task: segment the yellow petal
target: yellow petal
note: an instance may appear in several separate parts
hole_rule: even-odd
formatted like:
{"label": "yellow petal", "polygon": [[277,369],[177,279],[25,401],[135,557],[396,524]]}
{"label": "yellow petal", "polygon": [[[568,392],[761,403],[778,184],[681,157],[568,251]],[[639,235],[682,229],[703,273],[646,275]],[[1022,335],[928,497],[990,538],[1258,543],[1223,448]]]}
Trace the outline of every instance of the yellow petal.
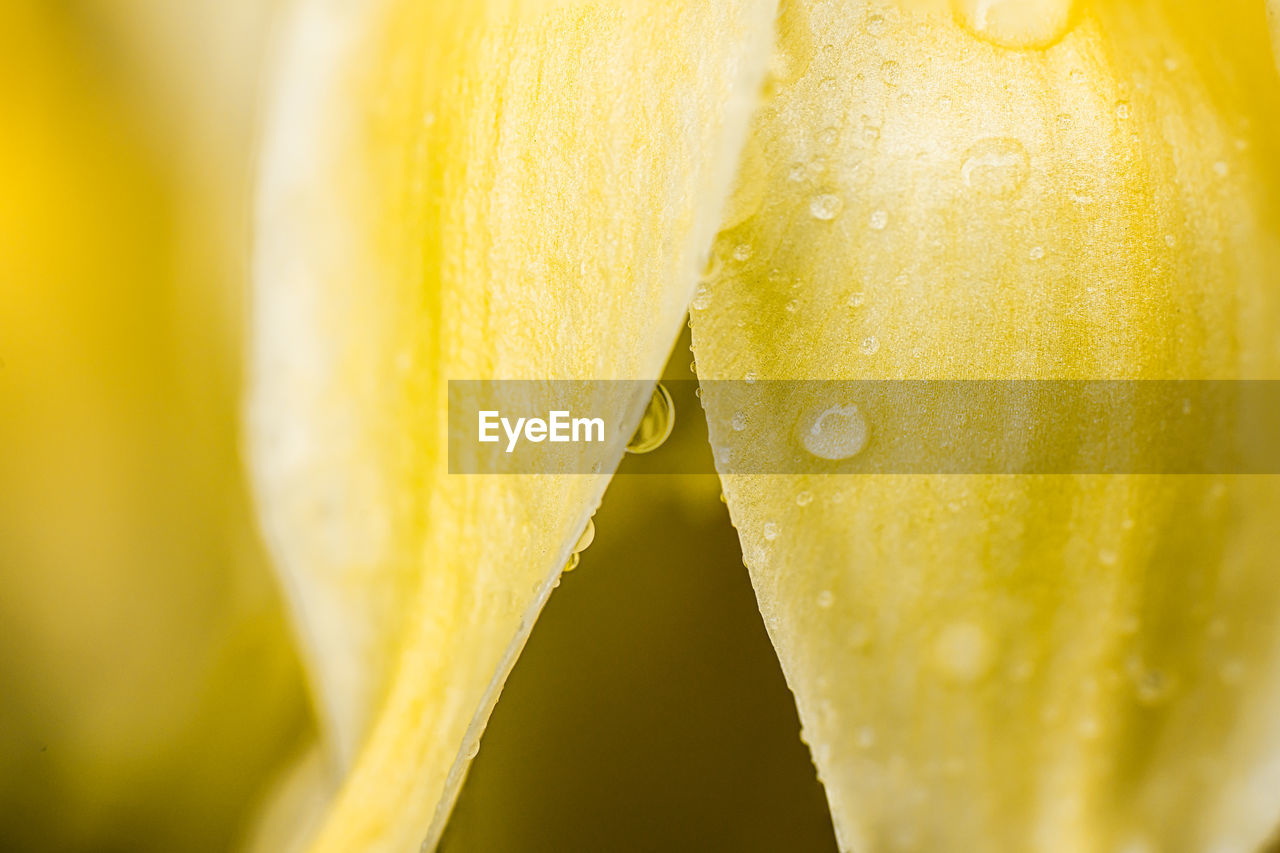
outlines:
{"label": "yellow petal", "polygon": [[[1280,378],[1279,101],[1261,4],[1086,3],[1044,50],[1012,50],[961,14],[914,5],[796,2],[781,15],[775,98],[757,117],[734,207],[717,251],[722,263],[693,315],[699,375],[714,378],[952,379],[1007,378]],[[727,475],[726,491],[768,626],[796,698],[845,850],[1255,850],[1280,817],[1280,581],[1274,545],[1280,486],[1270,478],[1101,476],[751,476]],[[792,439],[791,435],[737,438],[711,398],[712,439],[738,463]],[[1126,436],[1105,431],[1063,451],[1095,453]],[[795,392],[796,416],[827,402]]]}
{"label": "yellow petal", "polygon": [[[264,525],[285,578],[337,763],[349,771],[316,841],[316,850],[401,850],[433,845],[505,674],[602,493],[607,476],[471,477],[446,474],[446,379],[655,378],[666,359],[723,204],[763,69],[774,12],[771,2],[620,4],[397,1],[369,4],[303,3],[290,24],[266,145],[259,204],[251,438]],[[631,400],[634,424],[648,399]]]}

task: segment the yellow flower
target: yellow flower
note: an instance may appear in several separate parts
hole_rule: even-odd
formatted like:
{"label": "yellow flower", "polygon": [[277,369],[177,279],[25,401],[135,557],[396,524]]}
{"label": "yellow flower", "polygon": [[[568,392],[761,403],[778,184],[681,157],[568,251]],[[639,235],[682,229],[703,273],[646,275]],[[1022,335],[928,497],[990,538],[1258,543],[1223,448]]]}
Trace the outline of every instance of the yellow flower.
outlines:
{"label": "yellow flower", "polygon": [[[260,850],[395,851],[436,847],[501,686],[604,495],[610,473],[524,477],[449,474],[449,379],[641,379],[626,409],[634,426],[689,311],[699,378],[710,380],[1280,380],[1280,87],[1263,0],[852,0],[598,1],[580,0],[300,0],[282,22],[264,115],[255,202],[246,440],[257,507],[315,702],[319,736],[274,797],[253,841]],[[883,421],[858,422],[836,451],[758,427],[732,398],[709,391],[703,401],[728,505],[764,618],[795,699],[844,850],[1247,851],[1259,849],[1280,820],[1280,572],[1273,543],[1280,489],[1275,477],[1229,475],[898,473],[862,477],[745,473],[777,451],[844,456],[885,438]],[[1047,448],[1065,458],[1095,459],[1132,437],[1112,425]],[[822,385],[793,383],[788,416],[829,412]],[[230,455],[229,427],[200,444],[168,435],[179,453]],[[1032,396],[1013,404],[1014,421],[1054,415],[1050,401]],[[1138,435],[1133,452],[1157,460],[1170,451],[1157,437]],[[898,425],[897,442],[922,442],[934,435],[926,423]],[[1023,439],[1011,426],[986,449],[1000,453]],[[239,500],[210,482],[199,500]],[[254,719],[267,729],[289,715],[280,710]],[[596,403],[586,382],[574,403]]]}

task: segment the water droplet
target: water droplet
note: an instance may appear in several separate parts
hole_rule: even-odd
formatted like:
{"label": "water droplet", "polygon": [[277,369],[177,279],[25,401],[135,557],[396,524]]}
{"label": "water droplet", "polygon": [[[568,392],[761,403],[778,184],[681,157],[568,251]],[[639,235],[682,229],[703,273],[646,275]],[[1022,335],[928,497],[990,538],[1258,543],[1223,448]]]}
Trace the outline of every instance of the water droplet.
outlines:
{"label": "water droplet", "polygon": [[834,595],[830,590],[825,590],[820,592],[817,598],[817,604],[820,609],[828,609],[834,605]]}
{"label": "water droplet", "polygon": [[577,568],[580,562],[582,552],[586,550],[593,543],[596,533],[595,525],[593,520],[589,519],[585,528],[574,546],[568,561],[564,567],[563,572],[570,572]]}
{"label": "water droplet", "polygon": [[744,381],[748,384],[755,384],[758,380],[758,375],[754,372],[747,372],[744,376]]}
{"label": "water droplet", "polygon": [[1046,253],[1044,248],[1041,246],[1036,246],[1031,249],[1029,255],[1032,260],[1040,260],[1044,258]]}
{"label": "water droplet", "polygon": [[851,649],[855,651],[864,651],[871,647],[873,639],[873,632],[870,626],[862,623],[858,623],[853,626],[848,635],[848,642]]}
{"label": "water droplet", "polygon": [[736,246],[733,251],[733,259],[739,262],[744,262],[750,260],[754,253],[753,247],[747,243],[741,243]]}
{"label": "water droplet", "polygon": [[857,308],[862,307],[865,303],[865,294],[862,292],[857,292],[850,295],[847,300],[848,307]]}
{"label": "water droplet", "polygon": [[884,17],[878,14],[872,14],[866,20],[864,29],[870,36],[877,37],[883,35],[887,27],[887,23]]}
{"label": "water droplet", "polygon": [[1007,198],[1016,194],[1022,187],[1031,171],[1029,157],[1021,141],[1008,137],[988,137],[978,142],[967,152],[960,174],[965,185],[992,197]]}
{"label": "water droplet", "polygon": [[1148,670],[1138,675],[1136,686],[1137,695],[1140,702],[1145,705],[1158,705],[1169,697],[1172,692],[1172,682],[1160,670]]}
{"label": "water droplet", "polygon": [[798,183],[803,182],[807,176],[807,171],[804,163],[795,163],[790,168],[788,174],[788,179],[793,182]]}
{"label": "water droplet", "polygon": [[788,301],[783,308],[789,313],[795,313],[798,309],[798,301],[793,299]]}
{"label": "water droplet", "polygon": [[812,492],[808,491],[801,491],[796,497],[796,504],[801,507],[805,507],[812,503],[814,497]]}
{"label": "water droplet", "polygon": [[696,376],[697,374],[697,365],[696,360],[691,360],[689,367],[690,372]]}
{"label": "water droplet", "polygon": [[1172,234],[1166,234],[1164,238],[1165,243],[1168,247],[1173,248],[1177,246],[1177,238]]}
{"label": "water droplet", "polygon": [[817,458],[834,461],[849,459],[857,455],[866,447],[869,436],[869,429],[863,414],[855,404],[833,406],[810,414],[801,420],[797,428],[797,436],[800,444],[811,454]]}
{"label": "water droplet", "polygon": [[935,663],[946,678],[958,684],[974,683],[987,674],[993,662],[994,652],[992,640],[982,626],[972,622],[964,621],[953,623],[943,628],[936,637],[933,649]]}
{"label": "water droplet", "polygon": [[810,213],[814,218],[825,221],[833,220],[842,211],[844,204],[840,196],[830,193],[815,195],[810,201],[809,206]]}
{"label": "water droplet", "polygon": [[818,141],[821,145],[828,146],[832,146],[838,141],[839,135],[839,129],[835,127],[827,127],[818,134]]}
{"label": "water droplet", "polygon": [[868,145],[874,145],[878,140],[880,136],[880,128],[875,126],[866,126],[863,130],[863,136],[864,142]]}
{"label": "water droplet", "polygon": [[1229,685],[1240,685],[1244,680],[1246,670],[1244,664],[1237,660],[1232,660],[1224,663],[1219,672],[1219,676],[1223,682]]}
{"label": "water droplet", "polygon": [[953,0],[953,8],[958,21],[975,37],[999,47],[1015,50],[1046,49],[1062,38],[1069,29],[1072,18],[1072,0]]}
{"label": "water droplet", "polygon": [[695,293],[690,306],[695,310],[705,310],[711,304],[711,293],[709,288],[705,286],[700,286]]}
{"label": "water droplet", "polygon": [[876,210],[871,215],[869,222],[870,227],[875,230],[883,230],[887,227],[889,219],[888,213],[883,210]]}
{"label": "water droplet", "polygon": [[779,525],[775,522],[766,522],[763,526],[763,536],[766,541],[772,541],[776,540],[779,534]]}
{"label": "water droplet", "polygon": [[649,453],[659,448],[669,438],[674,426],[674,403],[669,391],[659,382],[655,387],[651,399],[638,427],[626,447],[627,452],[638,455]]}
{"label": "water droplet", "polygon": [[860,350],[862,354],[870,356],[876,354],[880,349],[880,342],[878,338],[874,336],[869,336],[860,343]]}
{"label": "water droplet", "polygon": [[746,414],[741,411],[736,411],[732,417],[731,422],[731,426],[734,431],[740,432],[745,430],[748,423]]}
{"label": "water droplet", "polygon": [[1118,118],[1122,120],[1128,120],[1131,116],[1131,107],[1128,102],[1123,100],[1117,102],[1115,106],[1115,113]]}

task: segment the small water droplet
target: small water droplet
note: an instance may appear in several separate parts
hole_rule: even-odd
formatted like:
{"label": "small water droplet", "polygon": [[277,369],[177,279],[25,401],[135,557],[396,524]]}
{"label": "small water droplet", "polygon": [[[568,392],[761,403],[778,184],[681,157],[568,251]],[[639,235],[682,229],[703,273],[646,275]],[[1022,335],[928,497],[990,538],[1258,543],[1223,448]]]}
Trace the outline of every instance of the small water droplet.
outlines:
{"label": "small water droplet", "polygon": [[810,414],[801,420],[797,427],[797,436],[800,444],[811,454],[817,458],[834,461],[849,459],[860,453],[868,443],[869,429],[863,414],[855,404],[832,406]]}
{"label": "small water droplet", "polygon": [[711,304],[711,292],[709,288],[705,286],[700,286],[695,293],[691,303],[692,308],[699,311],[704,310]]}
{"label": "small water droplet", "polygon": [[808,491],[801,491],[796,498],[796,504],[801,507],[805,507],[812,503],[814,497],[812,492]]}
{"label": "small water droplet", "polygon": [[744,262],[750,260],[754,253],[753,247],[747,243],[741,243],[736,246],[733,251],[733,259],[739,262]]}
{"label": "small water droplet", "polygon": [[754,372],[747,372],[744,376],[744,381],[748,384],[755,384],[758,380],[758,375]]}
{"label": "small water droplet", "polygon": [[795,163],[790,168],[788,172],[788,179],[793,182],[798,183],[803,182],[807,177],[807,171],[804,163]]}
{"label": "small water droplet", "polygon": [[809,209],[812,216],[817,219],[827,221],[835,219],[843,209],[844,203],[840,196],[830,193],[815,195],[810,201]]}
{"label": "small water droplet", "polygon": [[866,126],[863,130],[863,136],[864,142],[868,145],[874,145],[878,140],[880,136],[880,128],[876,126]]}
{"label": "small water droplet", "polygon": [[748,424],[746,413],[738,411],[733,414],[731,421],[731,426],[734,431],[740,432],[745,430]]}
{"label": "small water droplet", "polygon": [[825,590],[820,592],[817,598],[817,604],[820,609],[828,609],[834,605],[834,595],[830,590]]}
{"label": "small water droplet", "polygon": [[838,141],[839,135],[839,129],[835,127],[827,127],[818,134],[818,143],[825,146],[832,146]]}
{"label": "small water droplet", "polygon": [[1118,118],[1122,120],[1128,120],[1131,116],[1131,107],[1128,102],[1123,100],[1117,102],[1115,106],[1115,113]]}
{"label": "small water droplet", "polygon": [[1044,248],[1041,246],[1035,246],[1030,251],[1029,255],[1032,260],[1040,260],[1044,258],[1046,253]]}
{"label": "small water droplet", "polygon": [[1177,246],[1177,238],[1172,234],[1166,234],[1164,238],[1165,243],[1168,247],[1173,248]]}
{"label": "small water droplet", "polygon": [[1136,680],[1136,690],[1139,701],[1145,705],[1158,705],[1168,698],[1172,692],[1171,680],[1158,670],[1147,670],[1139,675]]}
{"label": "small water droplet", "polygon": [[883,35],[887,27],[887,23],[884,17],[879,14],[871,14],[866,20],[864,29],[870,36],[877,37]]}
{"label": "small water droplet", "polygon": [[865,294],[862,292],[857,292],[850,295],[847,300],[848,306],[852,308],[861,308],[865,303]]}
{"label": "small water droplet", "polygon": [[635,432],[626,447],[628,453],[640,455],[656,451],[667,439],[673,430],[675,417],[674,404],[670,392],[659,382],[655,387],[647,408]]}
{"label": "small water droplet", "polygon": [[887,227],[889,219],[888,213],[883,210],[876,210],[871,214],[869,222],[870,227],[875,230],[883,230]]}
{"label": "small water droplet", "polygon": [[691,373],[696,376],[697,374],[697,365],[696,360],[691,360],[689,367]]}
{"label": "small water droplet", "polygon": [[859,652],[867,650],[871,645],[874,637],[871,627],[863,623],[858,623],[853,626],[848,635],[848,642],[851,649]]}
{"label": "small water droplet", "polygon": [[993,663],[994,651],[992,640],[984,628],[974,622],[962,621],[945,626],[935,638],[933,650],[935,663],[946,678],[957,684],[968,684],[976,682],[986,675]]}
{"label": "small water droplet", "polygon": [[585,528],[575,544],[571,555],[562,572],[570,572],[577,568],[580,562],[582,552],[589,548],[596,536],[596,530],[593,519],[589,519]]}
{"label": "small water droplet", "polygon": [[763,526],[763,536],[766,541],[772,541],[776,540],[779,534],[779,525],[775,522],[766,522]]}
{"label": "small water droplet", "polygon": [[1219,671],[1219,675],[1222,681],[1229,685],[1239,685],[1244,681],[1246,669],[1243,663],[1237,660],[1232,660],[1223,664]]}
{"label": "small water droplet", "polygon": [[789,313],[795,313],[798,309],[798,301],[793,299],[788,301],[783,308]]}
{"label": "small water droplet", "polygon": [[861,353],[868,356],[876,354],[880,349],[880,342],[878,338],[874,336],[870,336],[863,339],[859,347]]}
{"label": "small water droplet", "polygon": [[966,153],[960,174],[965,185],[995,198],[1007,198],[1016,194],[1022,187],[1030,173],[1030,160],[1025,148],[1019,140],[1007,137],[988,137],[978,142]]}

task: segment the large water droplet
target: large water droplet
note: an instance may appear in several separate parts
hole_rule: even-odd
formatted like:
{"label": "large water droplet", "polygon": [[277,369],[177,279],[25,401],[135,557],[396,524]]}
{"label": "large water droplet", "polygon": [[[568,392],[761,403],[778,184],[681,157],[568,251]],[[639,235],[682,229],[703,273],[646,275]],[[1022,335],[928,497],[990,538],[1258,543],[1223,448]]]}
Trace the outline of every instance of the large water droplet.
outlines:
{"label": "large water droplet", "polygon": [[936,636],[933,649],[935,662],[940,672],[948,679],[959,684],[969,684],[977,681],[987,674],[993,662],[994,654],[993,642],[985,629],[974,622],[962,621],[945,626]]}
{"label": "large water droplet", "polygon": [[852,458],[865,449],[869,436],[869,427],[860,409],[854,404],[832,406],[810,414],[801,420],[797,427],[797,437],[800,443],[810,454],[821,459],[836,461]]}
{"label": "large water droplet", "polygon": [[1022,187],[1031,171],[1029,157],[1021,141],[1008,137],[989,137],[979,141],[967,152],[960,174],[965,185],[992,197],[1007,198],[1016,194]]}
{"label": "large water droplet", "polygon": [[1072,0],[952,0],[952,6],[959,23],[976,37],[996,46],[1016,50],[1042,49],[1053,45],[1065,35],[1072,22]]}
{"label": "large water droplet", "polygon": [[635,432],[626,447],[628,452],[637,455],[649,453],[659,448],[667,439],[673,430],[675,417],[674,404],[670,394],[662,384],[658,383],[655,387],[649,404]]}

